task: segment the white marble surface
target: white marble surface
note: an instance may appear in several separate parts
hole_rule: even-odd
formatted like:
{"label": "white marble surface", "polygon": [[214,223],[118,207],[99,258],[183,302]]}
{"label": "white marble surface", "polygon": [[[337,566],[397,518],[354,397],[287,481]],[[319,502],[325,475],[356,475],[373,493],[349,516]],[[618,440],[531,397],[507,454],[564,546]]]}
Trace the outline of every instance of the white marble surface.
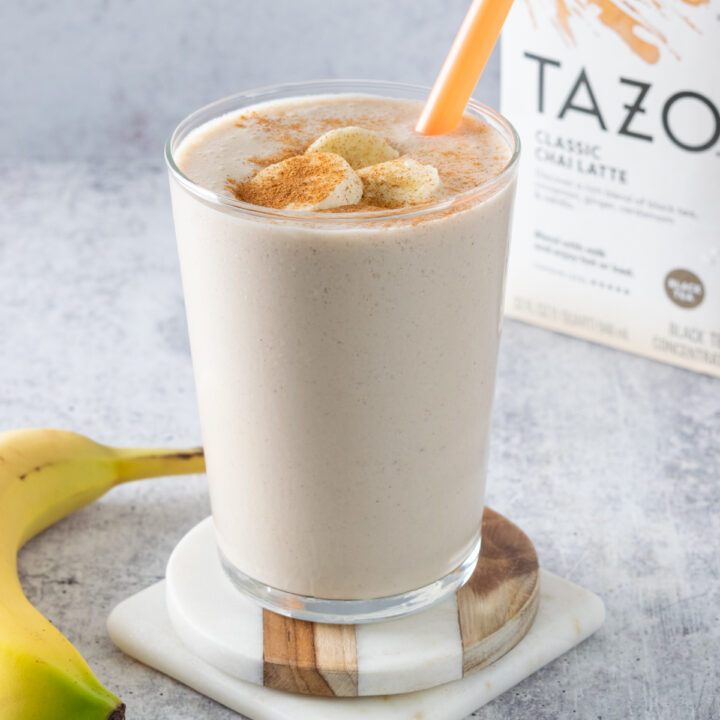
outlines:
{"label": "white marble surface", "polygon": [[[709,720],[720,716],[720,555],[720,381],[510,321],[505,328],[500,358],[488,490],[488,504],[517,522],[535,542],[543,566],[596,592],[605,602],[608,620],[595,636],[482,709],[483,720],[599,720]],[[19,163],[2,160],[0,170],[0,427],[48,425],[70,428],[115,444],[197,444],[199,432],[166,180],[161,168],[129,161],[90,165],[71,163]],[[127,701],[131,720],[232,720],[232,712],[124,656],[108,639],[104,622],[112,606],[163,577],[169,552],[186,531],[210,512],[203,477],[157,479],[122,487],[34,539],[19,556],[22,579],[28,595],[83,652],[100,677]]]}
{"label": "white marble surface", "polygon": [[[167,565],[165,585],[168,616],[177,636],[193,653],[228,675],[257,684],[263,685],[263,611],[257,603],[237,591],[223,570],[218,554],[212,518],[207,518],[190,530],[173,551]],[[453,595],[425,611],[389,621],[355,625],[358,695],[379,695],[411,692],[459,679],[463,676],[463,649],[459,622],[457,596]]]}
{"label": "white marble surface", "polygon": [[222,568],[217,549],[212,520],[210,516],[188,531],[171,553],[165,574],[165,602],[169,619],[178,638],[196,655],[229,675],[259,685],[263,684],[263,608],[236,590]]}
{"label": "white marble surface", "polygon": [[[0,116],[0,157],[64,160],[81,158],[156,157],[170,129],[189,112],[217,98],[262,85],[305,80],[346,77],[404,81],[427,85],[432,84],[467,8],[469,0],[269,0],[4,0],[0,5],[0,93],[4,109]],[[497,107],[499,64],[495,53],[476,91],[476,97]]]}
{"label": "white marble surface", "polygon": [[257,686],[234,678],[209,665],[188,650],[175,636],[166,611],[164,583],[158,583],[126,600],[113,610],[108,621],[108,630],[114,642],[127,653],[152,667],[156,668],[255,720],[364,720],[371,717],[375,720],[461,720],[475,708],[481,707],[584,640],[602,624],[605,615],[603,604],[596,595],[551,573],[542,570],[540,604],[535,622],[526,636],[514,649],[487,668],[456,681],[411,693],[357,698],[330,698],[304,697]]}

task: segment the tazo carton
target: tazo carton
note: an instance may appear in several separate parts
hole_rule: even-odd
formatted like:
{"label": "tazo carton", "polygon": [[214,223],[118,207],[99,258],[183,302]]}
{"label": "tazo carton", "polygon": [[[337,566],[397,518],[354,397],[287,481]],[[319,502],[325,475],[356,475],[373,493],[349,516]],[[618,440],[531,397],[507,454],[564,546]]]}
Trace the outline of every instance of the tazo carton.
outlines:
{"label": "tazo carton", "polygon": [[507,313],[517,318],[720,377],[720,3],[716,0],[539,0],[517,0],[506,25],[502,41],[502,110],[518,129],[524,146],[508,275]]}

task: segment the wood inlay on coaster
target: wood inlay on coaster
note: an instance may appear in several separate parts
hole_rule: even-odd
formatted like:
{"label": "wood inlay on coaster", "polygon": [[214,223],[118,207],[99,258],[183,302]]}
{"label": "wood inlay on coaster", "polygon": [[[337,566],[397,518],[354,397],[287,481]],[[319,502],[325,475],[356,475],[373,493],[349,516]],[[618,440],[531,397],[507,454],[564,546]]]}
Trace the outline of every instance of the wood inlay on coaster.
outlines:
{"label": "wood inlay on coaster", "polygon": [[177,546],[168,564],[166,590],[169,617],[178,636],[193,652],[228,675],[271,688],[307,695],[345,697],[405,693],[457,680],[489,665],[513,648],[530,629],[539,605],[539,566],[535,549],[525,533],[501,515],[486,507],[483,518],[481,556],[473,576],[457,594],[424,611],[390,621],[355,625],[330,625],[288,618],[263,609],[234,588],[222,569],[216,551],[212,521],[208,518],[190,531]]}
{"label": "wood inlay on coaster", "polygon": [[475,571],[468,582],[457,592],[458,612],[463,652],[463,675],[482,669],[506,653],[526,635],[536,615],[539,602],[539,564],[535,549],[528,537],[519,528],[495,511],[485,507],[483,518],[481,556]]}
{"label": "wood inlay on coaster", "polygon": [[322,624],[288,618],[263,609],[263,684],[267,687],[306,694],[329,696],[356,696],[358,688],[355,626]]}

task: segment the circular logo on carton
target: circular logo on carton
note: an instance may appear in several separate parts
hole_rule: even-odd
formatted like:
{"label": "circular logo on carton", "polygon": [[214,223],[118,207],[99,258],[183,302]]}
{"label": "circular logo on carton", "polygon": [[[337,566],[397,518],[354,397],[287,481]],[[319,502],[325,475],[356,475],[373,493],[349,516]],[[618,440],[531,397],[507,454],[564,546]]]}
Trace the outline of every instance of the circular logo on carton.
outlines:
{"label": "circular logo on carton", "polygon": [[683,269],[674,269],[665,278],[664,286],[667,294],[671,301],[680,307],[685,308],[694,308],[701,304],[704,298],[705,292],[703,284],[699,277],[689,270]]}

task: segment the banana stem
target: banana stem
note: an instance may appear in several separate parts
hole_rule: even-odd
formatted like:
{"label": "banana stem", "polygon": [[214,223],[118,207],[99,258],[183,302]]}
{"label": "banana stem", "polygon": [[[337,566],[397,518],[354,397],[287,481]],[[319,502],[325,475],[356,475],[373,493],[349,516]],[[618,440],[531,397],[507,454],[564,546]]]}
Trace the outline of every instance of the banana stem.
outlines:
{"label": "banana stem", "polygon": [[151,477],[201,473],[205,472],[204,452],[202,447],[183,450],[164,448],[114,448],[115,459],[114,463],[116,475],[115,485],[138,479]]}

